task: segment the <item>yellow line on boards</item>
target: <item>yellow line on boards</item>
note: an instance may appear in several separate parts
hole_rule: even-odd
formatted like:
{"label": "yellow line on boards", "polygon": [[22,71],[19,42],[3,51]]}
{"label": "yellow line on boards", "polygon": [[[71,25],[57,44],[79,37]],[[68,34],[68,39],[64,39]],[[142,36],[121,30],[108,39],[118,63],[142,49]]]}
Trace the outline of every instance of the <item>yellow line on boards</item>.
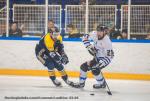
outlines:
{"label": "yellow line on boards", "polygon": [[[0,69],[0,75],[13,75],[28,76],[48,76],[48,71],[46,70],[27,70],[11,69]],[[112,73],[104,72],[104,76],[109,79],[117,79],[132,80],[150,80],[150,74],[137,74],[121,73]],[[79,74],[81,74],[77,71],[67,71],[67,74],[71,77],[79,77]],[[94,77],[93,76],[89,71],[88,76],[90,78]],[[56,76],[60,76],[59,72],[55,71],[57,72],[55,72]]]}

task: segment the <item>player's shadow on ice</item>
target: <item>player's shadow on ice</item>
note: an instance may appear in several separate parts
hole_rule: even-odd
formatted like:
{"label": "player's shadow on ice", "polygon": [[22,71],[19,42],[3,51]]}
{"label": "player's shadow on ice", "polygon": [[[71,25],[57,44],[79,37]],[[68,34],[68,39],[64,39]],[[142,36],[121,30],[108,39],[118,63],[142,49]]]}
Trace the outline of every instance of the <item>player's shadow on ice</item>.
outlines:
{"label": "player's shadow on ice", "polygon": [[62,88],[62,86],[58,87],[52,86],[33,86],[31,87],[38,88],[56,88],[54,89],[58,88]]}
{"label": "player's shadow on ice", "polygon": [[[32,87],[36,88],[40,89],[38,88],[42,89],[53,90],[51,89],[58,91],[67,91],[65,90],[72,92],[76,91],[74,92],[78,91],[82,92],[85,93],[83,92],[90,93],[94,93],[105,94],[106,93],[107,95],[107,90],[105,89],[90,89],[84,88],[86,89],[81,89],[69,87],[63,86],[59,87],[51,86],[32,86]],[[115,91],[111,91],[113,95],[115,95],[119,93],[120,92]]]}
{"label": "player's shadow on ice", "polygon": [[53,90],[66,91],[67,90],[68,91],[72,91],[70,92],[75,91],[80,90],[78,89],[74,88],[67,86],[69,87],[65,86],[59,86],[61,87],[52,86],[32,86],[33,88],[42,89]]}

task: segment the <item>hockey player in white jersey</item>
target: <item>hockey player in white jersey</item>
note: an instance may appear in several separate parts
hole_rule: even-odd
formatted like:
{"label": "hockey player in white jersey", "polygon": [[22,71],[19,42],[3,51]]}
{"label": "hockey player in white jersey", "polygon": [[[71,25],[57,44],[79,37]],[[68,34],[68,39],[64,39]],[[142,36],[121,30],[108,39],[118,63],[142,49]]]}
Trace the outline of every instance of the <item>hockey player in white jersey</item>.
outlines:
{"label": "hockey player in white jersey", "polygon": [[[101,69],[102,69],[108,65],[108,63],[109,65],[114,56],[114,52],[113,52],[111,40],[110,41],[108,34],[107,36],[108,28],[105,26],[99,26],[101,25],[97,26],[97,31],[93,31],[92,33],[84,35],[82,40],[85,46],[91,55],[95,56],[94,57],[91,61],[87,61],[80,66],[80,74],[79,83],[73,86],[76,88],[83,88],[85,86],[85,82],[87,78],[87,71],[91,71],[95,78],[97,82],[97,84],[95,84],[94,83],[93,88],[104,88],[106,87],[106,83],[104,78],[103,77],[101,73]],[[94,41],[93,42],[93,44],[91,44],[90,40]]]}

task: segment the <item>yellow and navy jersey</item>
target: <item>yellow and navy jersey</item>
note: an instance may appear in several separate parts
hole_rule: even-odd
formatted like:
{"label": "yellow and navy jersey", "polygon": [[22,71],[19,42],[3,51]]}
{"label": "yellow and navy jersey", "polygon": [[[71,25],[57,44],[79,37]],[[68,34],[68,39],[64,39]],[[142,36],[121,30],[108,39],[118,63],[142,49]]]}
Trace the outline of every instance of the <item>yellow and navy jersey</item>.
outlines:
{"label": "yellow and navy jersey", "polygon": [[51,33],[48,33],[44,36],[43,36],[39,42],[39,45],[40,47],[45,49],[47,51],[45,52],[49,52],[48,53],[52,51],[56,51],[60,53],[61,52],[62,52],[64,47],[62,41],[62,36],[61,35],[57,36],[57,38],[55,41],[50,34]]}

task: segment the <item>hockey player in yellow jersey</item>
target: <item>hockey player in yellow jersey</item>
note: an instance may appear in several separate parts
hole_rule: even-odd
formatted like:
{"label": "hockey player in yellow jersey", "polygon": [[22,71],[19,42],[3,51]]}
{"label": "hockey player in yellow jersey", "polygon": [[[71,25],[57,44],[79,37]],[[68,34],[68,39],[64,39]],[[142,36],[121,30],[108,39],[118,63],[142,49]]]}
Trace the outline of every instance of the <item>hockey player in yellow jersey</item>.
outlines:
{"label": "hockey player in yellow jersey", "polygon": [[61,86],[61,82],[59,82],[56,78],[54,69],[56,68],[59,72],[60,73],[62,78],[65,82],[67,84],[71,86],[74,84],[74,83],[68,80],[68,75],[66,73],[63,65],[66,65],[69,61],[67,56],[64,50],[64,47],[62,41],[62,36],[58,33],[52,32],[54,33],[48,33],[40,39],[39,43],[36,46],[35,51],[37,59],[45,66],[49,69],[48,70],[49,76],[52,81],[54,85],[59,86]]}

